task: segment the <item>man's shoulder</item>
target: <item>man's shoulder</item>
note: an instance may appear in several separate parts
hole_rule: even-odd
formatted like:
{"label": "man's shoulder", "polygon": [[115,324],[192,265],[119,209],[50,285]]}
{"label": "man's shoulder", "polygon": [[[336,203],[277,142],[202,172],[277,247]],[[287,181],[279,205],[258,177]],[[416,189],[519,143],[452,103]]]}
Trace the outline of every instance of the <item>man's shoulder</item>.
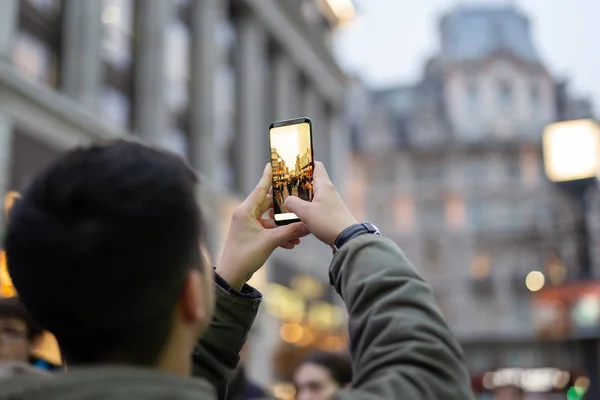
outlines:
{"label": "man's shoulder", "polygon": [[119,400],[123,399],[134,400],[142,399],[149,400],[168,398],[180,400],[216,400],[216,391],[206,380],[188,377],[177,376],[150,369],[122,367],[90,367],[88,368],[75,368],[66,372],[39,374],[23,374],[4,381],[0,393],[0,400],[16,399],[25,400],[39,398],[40,393],[44,393],[44,398],[50,400],[61,399],[67,396],[72,399],[93,397],[98,400]]}

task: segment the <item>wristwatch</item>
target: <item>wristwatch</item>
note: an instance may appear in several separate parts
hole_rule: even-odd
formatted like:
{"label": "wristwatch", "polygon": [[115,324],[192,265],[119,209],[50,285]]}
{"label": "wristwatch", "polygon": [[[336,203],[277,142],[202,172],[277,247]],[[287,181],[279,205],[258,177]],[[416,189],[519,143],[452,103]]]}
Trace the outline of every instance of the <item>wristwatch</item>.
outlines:
{"label": "wristwatch", "polygon": [[333,253],[336,254],[343,245],[352,239],[358,236],[365,234],[369,234],[380,235],[380,230],[376,226],[371,223],[367,222],[363,222],[352,225],[343,230],[338,236],[332,246]]}

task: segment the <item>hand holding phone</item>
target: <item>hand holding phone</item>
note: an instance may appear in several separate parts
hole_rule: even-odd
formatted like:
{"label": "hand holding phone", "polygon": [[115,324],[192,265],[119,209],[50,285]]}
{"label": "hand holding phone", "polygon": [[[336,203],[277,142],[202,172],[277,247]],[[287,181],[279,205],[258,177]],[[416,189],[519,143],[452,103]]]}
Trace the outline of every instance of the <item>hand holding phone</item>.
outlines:
{"label": "hand holding phone", "polygon": [[287,196],[296,196],[307,201],[312,201],[313,195],[314,151],[312,141],[312,124],[310,119],[302,117],[273,123],[270,127],[270,138],[274,218],[276,225],[284,225],[300,221],[297,215],[286,210],[283,204]]}

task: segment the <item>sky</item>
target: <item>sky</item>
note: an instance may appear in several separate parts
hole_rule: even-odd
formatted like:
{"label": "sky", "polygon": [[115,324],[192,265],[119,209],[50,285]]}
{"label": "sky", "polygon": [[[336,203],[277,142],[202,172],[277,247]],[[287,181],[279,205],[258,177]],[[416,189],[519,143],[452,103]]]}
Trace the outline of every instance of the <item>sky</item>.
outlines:
{"label": "sky", "polygon": [[310,148],[310,137],[308,128],[308,124],[300,124],[298,125],[294,125],[272,129],[271,134],[271,147],[275,148],[280,156],[285,162],[287,167],[291,170],[295,168],[296,162],[296,157],[302,153],[308,148]]}
{"label": "sky", "polygon": [[342,64],[348,72],[357,74],[373,87],[380,87],[396,83],[410,83],[420,79],[425,60],[438,50],[438,21],[441,14],[460,4],[467,5],[471,4],[486,5],[513,4],[530,17],[533,39],[539,53],[551,73],[558,78],[568,78],[572,82],[574,95],[583,96],[592,96],[596,113],[600,116],[600,33],[600,0],[368,0],[355,0],[360,12],[358,20],[339,30],[336,39],[336,52]]}

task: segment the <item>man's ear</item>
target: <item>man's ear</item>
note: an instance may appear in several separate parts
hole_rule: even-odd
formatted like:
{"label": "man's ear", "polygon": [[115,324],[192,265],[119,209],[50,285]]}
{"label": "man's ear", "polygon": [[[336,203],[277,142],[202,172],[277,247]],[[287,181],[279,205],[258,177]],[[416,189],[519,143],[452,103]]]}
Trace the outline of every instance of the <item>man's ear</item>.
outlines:
{"label": "man's ear", "polygon": [[183,289],[180,296],[180,307],[183,318],[190,323],[202,321],[207,318],[207,305],[204,303],[205,299],[202,294],[204,277],[199,270],[192,268],[188,273]]}

